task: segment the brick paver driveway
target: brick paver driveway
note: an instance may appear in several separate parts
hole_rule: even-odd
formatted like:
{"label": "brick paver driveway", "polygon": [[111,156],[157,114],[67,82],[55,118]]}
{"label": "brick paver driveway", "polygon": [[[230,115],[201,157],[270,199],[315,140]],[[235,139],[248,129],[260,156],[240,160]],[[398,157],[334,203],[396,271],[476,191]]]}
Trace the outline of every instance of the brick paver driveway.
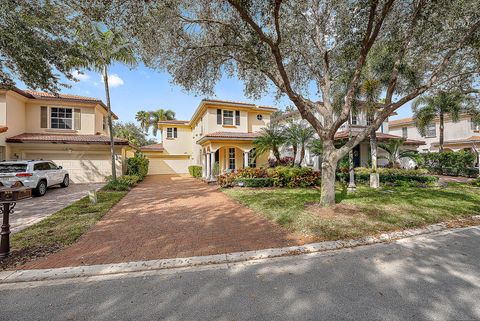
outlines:
{"label": "brick paver driveway", "polygon": [[215,187],[188,177],[159,175],[148,177],[128,194],[99,222],[73,245],[60,252],[27,264],[24,268],[44,268],[112,263],[178,257],[198,256],[301,244],[301,239],[284,231],[279,227],[262,218],[243,206],[227,197]]}

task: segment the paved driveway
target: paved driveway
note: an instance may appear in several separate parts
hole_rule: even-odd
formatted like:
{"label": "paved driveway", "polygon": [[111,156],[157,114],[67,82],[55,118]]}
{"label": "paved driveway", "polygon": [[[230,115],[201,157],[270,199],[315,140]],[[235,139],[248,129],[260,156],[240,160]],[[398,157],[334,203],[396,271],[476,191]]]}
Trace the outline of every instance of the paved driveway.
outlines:
{"label": "paved driveway", "polygon": [[87,191],[94,188],[97,189],[103,186],[103,183],[98,183],[96,184],[71,184],[68,188],[55,187],[49,188],[46,195],[42,197],[34,197],[28,200],[19,202],[16,206],[14,214],[11,215],[10,222],[12,233],[15,233],[27,227],[36,223],[41,220],[87,195]]}
{"label": "paved driveway", "polygon": [[24,268],[40,268],[115,263],[164,258],[198,256],[301,244],[302,240],[264,219],[245,207],[227,197],[215,186],[208,185],[198,180],[183,176],[174,176],[158,175],[148,177],[123,198],[106,216],[69,248],[39,260],[27,264]]}

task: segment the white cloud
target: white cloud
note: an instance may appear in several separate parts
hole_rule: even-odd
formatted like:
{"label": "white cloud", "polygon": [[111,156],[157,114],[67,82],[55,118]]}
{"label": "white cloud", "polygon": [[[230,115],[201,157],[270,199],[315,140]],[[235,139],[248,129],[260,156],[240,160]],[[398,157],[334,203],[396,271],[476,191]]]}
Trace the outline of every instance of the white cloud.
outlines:
{"label": "white cloud", "polygon": [[124,84],[124,81],[116,74],[111,74],[113,75],[109,75],[109,79],[108,80],[109,86],[113,88],[118,87]]}
{"label": "white cloud", "polygon": [[72,75],[77,79],[80,81],[86,81],[90,79],[90,76],[85,73],[81,73],[76,70],[72,72]]}

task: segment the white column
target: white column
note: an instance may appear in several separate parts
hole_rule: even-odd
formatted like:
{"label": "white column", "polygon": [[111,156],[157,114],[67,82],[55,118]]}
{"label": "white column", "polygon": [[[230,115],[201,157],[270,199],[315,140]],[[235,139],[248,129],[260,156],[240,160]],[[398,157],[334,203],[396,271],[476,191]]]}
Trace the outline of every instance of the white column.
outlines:
{"label": "white column", "polygon": [[206,178],[209,179],[211,175],[211,169],[210,156],[209,158],[210,154],[211,153],[207,153],[206,156],[206,167],[207,171],[206,174]]}
{"label": "white column", "polygon": [[203,178],[207,178],[207,155],[208,154],[204,153],[202,155],[202,176]]}
{"label": "white column", "polygon": [[211,168],[210,166],[211,170],[211,179],[214,180],[215,178],[213,170],[213,167],[215,163],[215,152],[211,152],[213,153],[210,153],[210,160]]}
{"label": "white column", "polygon": [[247,168],[249,165],[249,152],[247,151],[248,152],[244,152],[244,168]]}

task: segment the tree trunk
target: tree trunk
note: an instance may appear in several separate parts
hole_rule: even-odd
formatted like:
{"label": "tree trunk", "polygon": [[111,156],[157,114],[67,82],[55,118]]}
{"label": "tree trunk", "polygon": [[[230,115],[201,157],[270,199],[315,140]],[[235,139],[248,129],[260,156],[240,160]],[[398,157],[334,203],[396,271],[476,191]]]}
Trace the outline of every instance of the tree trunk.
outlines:
{"label": "tree trunk", "polygon": [[110,141],[111,162],[112,172],[112,178],[115,182],[117,178],[116,173],[116,164],[115,159],[114,140],[113,131],[112,116],[110,98],[109,92],[108,77],[108,70],[106,64],[103,69],[103,77],[105,88],[106,99],[107,109],[107,114],[109,131]]}
{"label": "tree trunk", "polygon": [[441,111],[439,117],[440,121],[440,125],[439,141],[439,152],[442,153],[444,149],[444,113],[442,112]]}
{"label": "tree trunk", "polygon": [[295,144],[292,145],[293,153],[293,162],[292,166],[294,167],[296,164],[296,159],[298,148],[299,147]]}
{"label": "tree trunk", "polygon": [[370,175],[370,187],[373,188],[379,188],[379,175],[377,171],[377,140],[376,131],[375,129],[371,131],[370,138],[371,157],[372,167],[372,172]]}
{"label": "tree trunk", "polygon": [[300,156],[299,163],[299,167],[303,166],[302,165],[302,163],[305,157],[305,146],[303,145],[301,145]]}
{"label": "tree trunk", "polygon": [[336,175],[337,159],[334,154],[334,149],[333,144],[327,147],[324,142],[324,152],[322,156],[321,173],[321,189],[320,206],[330,206],[335,205],[335,187]]}

